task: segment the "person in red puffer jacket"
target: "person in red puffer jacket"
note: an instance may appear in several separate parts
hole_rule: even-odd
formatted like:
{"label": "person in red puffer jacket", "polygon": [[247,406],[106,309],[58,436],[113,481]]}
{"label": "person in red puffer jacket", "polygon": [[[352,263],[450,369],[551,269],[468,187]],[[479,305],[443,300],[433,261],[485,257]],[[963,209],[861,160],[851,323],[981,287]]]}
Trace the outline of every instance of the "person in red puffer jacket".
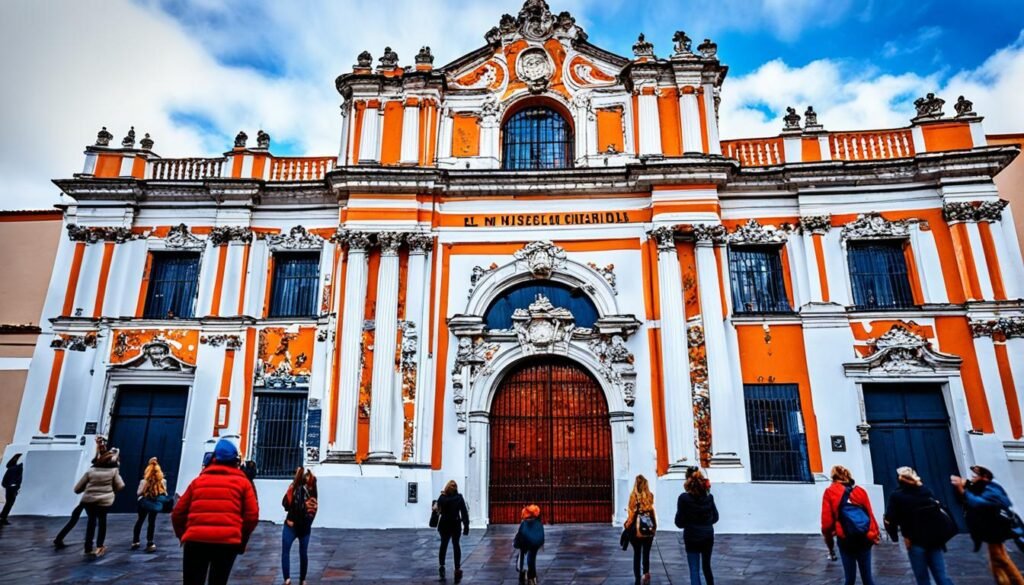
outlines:
{"label": "person in red puffer jacket", "polygon": [[226,585],[236,556],[244,552],[250,536],[258,523],[259,509],[254,487],[239,466],[238,450],[232,442],[222,438],[215,446],[212,461],[189,486],[173,509],[172,523],[176,535],[184,546],[183,561],[183,585]]}
{"label": "person in red puffer jacket", "polygon": [[832,483],[823,494],[821,518],[822,533],[829,550],[829,560],[835,560],[834,545],[834,538],[838,537],[840,554],[845,576],[845,585],[854,585],[859,567],[863,585],[874,585],[871,568],[871,548],[880,541],[880,531],[872,509],[867,491],[856,485],[851,473],[846,467],[836,465],[831,470]]}

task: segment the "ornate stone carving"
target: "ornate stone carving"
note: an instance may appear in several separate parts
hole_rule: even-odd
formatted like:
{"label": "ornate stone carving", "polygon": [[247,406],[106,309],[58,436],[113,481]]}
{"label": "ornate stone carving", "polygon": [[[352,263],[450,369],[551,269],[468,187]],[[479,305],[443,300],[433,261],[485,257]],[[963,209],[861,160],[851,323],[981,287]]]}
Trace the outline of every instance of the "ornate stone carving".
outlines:
{"label": "ornate stone carving", "polygon": [[818,113],[813,110],[813,106],[809,106],[805,111],[804,117],[805,125],[805,130],[818,130],[823,127],[818,123],[817,114]]}
{"label": "ornate stone carving", "polygon": [[617,296],[616,277],[614,270],[614,264],[608,264],[602,268],[593,262],[589,262],[587,265],[603,277]]}
{"label": "ornate stone carving", "polygon": [[577,26],[574,18],[567,12],[560,13],[557,17],[552,14],[547,3],[543,0],[526,0],[516,18],[506,13],[502,16],[498,26],[491,29],[485,36],[488,43],[495,44],[505,41],[511,41],[518,37],[522,37],[532,41],[542,41],[553,36],[583,40],[587,38],[585,33]]}
{"label": "ornate stone carving", "polygon": [[357,231],[351,231],[345,233],[344,240],[350,250],[365,251],[371,247],[372,243],[369,233]]}
{"label": "ornate stone carving", "polygon": [[548,278],[558,268],[564,264],[566,257],[565,250],[549,241],[536,241],[528,244],[523,248],[514,253],[515,260],[526,262],[532,274],[538,278]]}
{"label": "ornate stone carving", "polygon": [[372,63],[373,59],[370,52],[363,50],[357,57],[357,62],[356,67],[366,69],[372,67]]}
{"label": "ornate stone carving", "polygon": [[433,243],[433,239],[429,233],[410,233],[406,235],[406,241],[411,253],[429,253],[432,249]]}
{"label": "ornate stone carving", "polygon": [[283,234],[266,235],[267,244],[272,248],[279,249],[318,249],[322,247],[324,242],[323,238],[315,234],[308,232],[304,226],[299,225],[292,228],[287,235]]}
{"label": "ornate stone carving", "polygon": [[404,233],[400,232],[381,232],[377,234],[378,243],[381,248],[381,253],[384,255],[396,255],[404,240]]}
{"label": "ornate stone carving", "polygon": [[497,263],[493,263],[485,269],[479,265],[473,267],[470,278],[470,286],[468,291],[467,298],[471,298],[474,291],[479,283],[485,276],[498,268]]}
{"label": "ornate stone carving", "polygon": [[943,99],[937,97],[932,93],[928,93],[925,97],[916,99],[914,102],[917,114],[913,121],[929,119],[938,119],[944,116],[942,109],[945,102]]}
{"label": "ornate stone carving", "polygon": [[600,374],[619,389],[627,406],[632,407],[635,401],[635,387],[636,373],[634,365],[635,358],[625,344],[624,338],[619,335],[602,335],[590,341],[589,347],[601,363]]}
{"label": "ornate stone carving", "polygon": [[113,136],[104,125],[99,132],[98,131],[95,146],[107,147],[113,138]]}
{"label": "ornate stone carving", "polygon": [[122,148],[134,148],[136,139],[136,134],[134,130],[134,126],[131,126],[129,131],[123,139],[121,144]]}
{"label": "ornate stone carving", "polygon": [[973,102],[967,99],[962,95],[958,97],[957,101],[954,105],[955,110],[957,113],[956,118],[977,116],[973,109]]}
{"label": "ornate stone carving", "polygon": [[717,44],[713,42],[709,39],[705,37],[704,41],[696,48],[704,59],[712,59],[716,58],[718,48]]}
{"label": "ornate stone carving", "polygon": [[154,143],[149,133],[145,133],[143,138],[140,141],[140,145],[143,150],[152,150]]}
{"label": "ornate stone carving", "polygon": [[1001,219],[1003,209],[1008,205],[1008,201],[1000,200],[979,202],[958,201],[945,203],[943,207],[943,214],[947,222],[972,222],[984,221],[993,222]]}
{"label": "ornate stone carving", "polygon": [[692,40],[685,32],[680,30],[675,32],[673,38],[674,48],[676,56],[689,56],[693,54],[692,49]]}
{"label": "ornate stone carving", "polygon": [[257,149],[264,150],[268,150],[270,146],[271,140],[270,135],[261,129],[257,132]]}
{"label": "ornate stone carving", "polygon": [[687,351],[689,363],[690,381],[692,392],[691,406],[693,415],[695,435],[694,442],[702,466],[709,466],[712,453],[712,438],[709,379],[707,359],[707,350],[702,320],[699,316],[689,321],[687,328]]}
{"label": "ornate stone carving", "polygon": [[54,337],[50,344],[50,348],[82,352],[88,349],[96,349],[98,342],[98,337],[96,333],[87,333],[83,335],[77,335],[59,334]]}
{"label": "ornate stone carving", "polygon": [[984,201],[977,206],[977,213],[978,221],[985,221],[992,222],[1001,220],[1003,210],[1010,204],[1007,200]]}
{"label": "ornate stone carving", "polygon": [[234,148],[245,148],[247,143],[248,138],[247,134],[243,131],[239,131],[234,140]]}
{"label": "ornate stone carving", "polygon": [[170,229],[164,241],[165,245],[170,248],[193,249],[201,249],[205,246],[205,242],[201,239],[193,235],[188,227],[182,223]]}
{"label": "ornate stone carving", "polygon": [[554,67],[545,51],[539,48],[533,48],[522,52],[516,62],[517,74],[526,84],[531,93],[540,93],[546,90],[550,79],[554,71]]}
{"label": "ornate stone carving", "polygon": [[869,433],[872,426],[865,421],[863,421],[855,427],[860,439],[862,444],[867,444],[869,441]]}
{"label": "ornate stone carving", "polygon": [[999,342],[1011,338],[1019,338],[1024,337],[1024,317],[1000,317],[996,319],[984,321],[971,321],[970,324],[973,337],[991,337]]}
{"label": "ornate stone carving", "polygon": [[637,42],[631,47],[636,58],[655,58],[654,45],[650,42],[646,40],[645,35],[643,33],[639,34]]}
{"label": "ornate stone carving", "polygon": [[242,346],[242,338],[238,335],[231,335],[218,334],[214,335],[204,335],[200,337],[200,343],[209,345],[212,347],[218,347],[224,344],[228,350],[239,350]]}
{"label": "ornate stone carving", "polygon": [[744,224],[736,227],[734,231],[727,236],[727,241],[731,244],[784,244],[787,240],[791,226],[785,224],[778,229],[773,226],[763,226],[755,219],[750,219]]}
{"label": "ornate stone carving", "polygon": [[654,239],[659,250],[674,250],[675,246],[675,228],[668,226],[662,226],[649,231],[648,234],[649,238]]}
{"label": "ornate stone carving", "polygon": [[416,55],[414,59],[417,65],[432,65],[434,61],[434,57],[429,46],[423,46]]}
{"label": "ornate stone carving", "polygon": [[463,336],[459,338],[459,343],[451,372],[451,377],[453,389],[453,403],[455,404],[458,432],[462,433],[466,431],[467,416],[466,409],[465,383],[472,386],[479,377],[490,373],[489,363],[500,348],[499,344],[486,341],[483,337],[475,337]]}
{"label": "ornate stone carving", "polygon": [[389,46],[385,47],[383,55],[378,60],[379,63],[378,70],[385,69],[393,69],[397,67],[399,58],[397,53]]}
{"label": "ornate stone carving", "polygon": [[974,205],[970,202],[964,201],[958,201],[956,202],[948,202],[943,205],[943,215],[947,222],[955,222],[976,221],[976,213]]}
{"label": "ornate stone carving", "polygon": [[565,353],[575,328],[575,319],[568,309],[553,306],[548,298],[538,293],[534,302],[529,305],[528,309],[517,308],[512,315],[513,328],[523,352],[528,355],[536,353]]}
{"label": "ornate stone carving", "polygon": [[889,221],[876,212],[870,212],[863,214],[859,214],[856,220],[843,226],[841,233],[843,239],[870,239],[901,238],[909,236],[909,223],[905,220]]}
{"label": "ornate stone carving", "polygon": [[90,227],[80,226],[76,224],[68,224],[66,228],[70,240],[89,243],[97,243],[101,241],[120,243],[124,243],[128,241],[143,238],[147,236],[148,232],[135,234],[130,228],[124,227],[109,227],[105,226],[97,227]]}
{"label": "ornate stone carving", "polygon": [[786,107],[787,114],[783,117],[784,123],[784,131],[792,131],[801,129],[800,124],[801,117],[793,107]]}
{"label": "ornate stone carving", "polygon": [[800,228],[803,233],[823,234],[828,232],[831,228],[831,214],[811,216],[802,216],[800,219]]}
{"label": "ornate stone carving", "polygon": [[843,365],[848,371],[852,368],[865,369],[869,372],[876,371],[897,374],[905,374],[917,372],[932,372],[940,368],[958,368],[962,360],[959,357],[934,351],[927,339],[914,333],[901,324],[895,324],[881,337],[868,341],[868,345],[873,349],[873,353],[858,363]]}
{"label": "ornate stone carving", "polygon": [[192,370],[194,367],[178,359],[172,354],[170,346],[165,339],[155,339],[142,346],[140,355],[131,361],[122,365],[124,367],[170,371]]}
{"label": "ornate stone carving", "polygon": [[693,225],[691,234],[698,243],[705,243],[720,244],[726,242],[727,232],[724,226],[719,224],[709,224],[704,223]]}
{"label": "ornate stone carving", "polygon": [[245,242],[251,242],[253,237],[251,229],[244,226],[218,226],[211,229],[208,239],[214,246],[224,244],[232,241]]}
{"label": "ornate stone carving", "polygon": [[485,100],[481,106],[481,116],[485,119],[497,120],[502,110],[502,105],[494,96],[490,96]]}

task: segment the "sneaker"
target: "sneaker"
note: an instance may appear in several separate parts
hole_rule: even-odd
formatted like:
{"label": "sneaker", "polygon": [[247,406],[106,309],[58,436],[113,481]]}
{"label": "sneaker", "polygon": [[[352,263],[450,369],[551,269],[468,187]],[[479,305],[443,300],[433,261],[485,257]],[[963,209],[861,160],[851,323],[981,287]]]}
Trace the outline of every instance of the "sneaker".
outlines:
{"label": "sneaker", "polygon": [[146,548],[145,551],[147,553],[152,553],[156,551],[156,545],[153,543],[149,543]]}
{"label": "sneaker", "polygon": [[130,546],[130,550],[138,550],[140,547],[140,543],[138,542],[133,542]]}
{"label": "sneaker", "polygon": [[94,553],[97,558],[101,557],[105,554],[106,550],[106,546],[100,546],[95,549],[95,553]]}
{"label": "sneaker", "polygon": [[649,573],[645,573],[643,576],[643,580],[642,581],[643,585],[649,585],[651,578]]}
{"label": "sneaker", "polygon": [[461,569],[455,569],[454,574],[454,581],[455,583],[459,583],[462,579],[463,573]]}
{"label": "sneaker", "polygon": [[439,574],[439,579],[440,581],[444,581],[446,577],[446,573],[445,566],[441,565],[438,570]]}
{"label": "sneaker", "polygon": [[96,558],[97,554],[95,549],[87,549],[83,552],[85,556],[91,558]]}

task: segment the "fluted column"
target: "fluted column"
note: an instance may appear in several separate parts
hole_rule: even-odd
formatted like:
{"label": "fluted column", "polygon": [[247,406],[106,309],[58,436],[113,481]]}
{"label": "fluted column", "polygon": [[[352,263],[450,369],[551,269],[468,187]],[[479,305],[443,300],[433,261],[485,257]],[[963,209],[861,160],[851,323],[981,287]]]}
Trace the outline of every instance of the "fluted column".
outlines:
{"label": "fluted column", "polygon": [[681,271],[672,227],[663,226],[649,232],[658,245],[658,275],[660,294],[660,315],[661,319],[660,338],[663,351],[662,359],[665,415],[669,465],[670,469],[678,469],[695,464],[694,429],[691,388],[689,371]]}
{"label": "fluted column", "polygon": [[403,234],[395,232],[382,232],[377,236],[382,251],[378,275],[375,320],[374,353],[371,393],[370,432],[368,461],[395,461],[393,438],[393,408],[396,398],[394,391],[395,371],[395,356],[397,337],[397,311],[399,275],[399,263],[398,250],[403,240]]}
{"label": "fluted column", "polygon": [[419,160],[419,127],[420,103],[418,99],[414,98],[410,98],[404,103],[400,162],[404,164],[417,164]]}
{"label": "fluted column", "polygon": [[416,381],[412,462],[429,462],[429,451],[426,447],[428,438],[423,436],[424,419],[431,415],[433,402],[427,399],[432,395],[427,391],[430,383],[429,358],[425,349],[429,331],[427,325],[429,318],[429,281],[428,260],[433,242],[431,235],[427,233],[408,234],[406,239],[409,250],[408,287],[406,310],[407,319],[414,320],[418,331],[416,359]]}
{"label": "fluted column", "polygon": [[703,146],[698,99],[693,86],[687,86],[680,89],[679,101],[683,143],[683,153],[703,153]]}
{"label": "fluted column", "polygon": [[638,97],[639,115],[639,139],[638,152],[639,156],[662,154],[661,135],[657,97],[652,88],[644,88],[647,92],[642,91]]}
{"label": "fluted column", "polygon": [[364,309],[366,300],[368,252],[370,245],[369,235],[362,232],[351,232],[347,234],[348,256],[344,291],[341,354],[339,369],[339,392],[337,426],[337,440],[335,444],[335,452],[329,455],[330,460],[354,461],[356,449],[357,410],[361,367],[361,341]]}

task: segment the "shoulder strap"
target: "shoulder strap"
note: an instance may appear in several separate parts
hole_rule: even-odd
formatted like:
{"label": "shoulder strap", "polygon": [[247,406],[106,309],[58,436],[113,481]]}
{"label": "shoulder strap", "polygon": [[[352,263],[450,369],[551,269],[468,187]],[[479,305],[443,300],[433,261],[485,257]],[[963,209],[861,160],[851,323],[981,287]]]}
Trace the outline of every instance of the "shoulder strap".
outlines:
{"label": "shoulder strap", "polygon": [[844,491],[844,493],[841,499],[839,504],[839,508],[841,508],[847,503],[848,503],[850,498],[852,494],[853,488],[852,486],[847,486]]}

